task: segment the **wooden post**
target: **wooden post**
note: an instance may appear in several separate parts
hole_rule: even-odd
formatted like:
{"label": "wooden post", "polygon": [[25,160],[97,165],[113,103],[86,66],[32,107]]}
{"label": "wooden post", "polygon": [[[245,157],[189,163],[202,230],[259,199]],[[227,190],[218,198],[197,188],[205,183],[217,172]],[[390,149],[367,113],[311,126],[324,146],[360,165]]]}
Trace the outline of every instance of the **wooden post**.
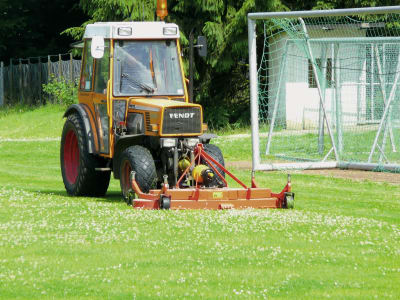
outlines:
{"label": "wooden post", "polygon": [[[48,60],[47,64],[48,74],[47,83],[50,83],[51,79],[51,62],[50,55],[48,55]],[[52,101],[51,102],[51,97],[49,94],[48,97],[45,99],[49,100],[50,104]],[[45,102],[44,104],[46,104]],[[46,100],[45,101],[46,103]]]}
{"label": "wooden post", "polygon": [[48,83],[50,82],[51,76],[51,66],[50,55],[48,55],[48,60],[47,64],[48,70]]}
{"label": "wooden post", "polygon": [[27,72],[26,74],[27,80],[26,80],[24,88],[27,89],[29,88],[29,92],[27,93],[28,95],[28,99],[25,99],[25,101],[28,101],[31,106],[33,103],[33,95],[32,90],[33,88],[31,82],[31,71],[30,58],[27,58],[28,64]]}
{"label": "wooden post", "polygon": [[12,58],[10,58],[9,70],[10,74],[10,91],[9,96],[11,104],[14,100],[13,87],[13,71]]}
{"label": "wooden post", "polygon": [[0,64],[0,106],[3,106],[4,104],[4,64],[2,61]]}
{"label": "wooden post", "polygon": [[71,84],[75,83],[74,82],[73,65],[73,56],[71,52],[70,54],[70,76]]}
{"label": "wooden post", "polygon": [[58,55],[59,57],[58,71],[59,75],[58,73],[59,77],[59,80],[61,80],[62,74],[62,68],[61,64],[62,62],[61,58],[61,54]]}
{"label": "wooden post", "polygon": [[38,61],[39,75],[39,103],[42,104],[42,70],[41,61],[41,57],[38,57]]}
{"label": "wooden post", "polygon": [[22,60],[23,59],[19,58],[19,90],[20,102],[22,105],[23,101],[23,87],[22,74],[23,76],[22,71]]}

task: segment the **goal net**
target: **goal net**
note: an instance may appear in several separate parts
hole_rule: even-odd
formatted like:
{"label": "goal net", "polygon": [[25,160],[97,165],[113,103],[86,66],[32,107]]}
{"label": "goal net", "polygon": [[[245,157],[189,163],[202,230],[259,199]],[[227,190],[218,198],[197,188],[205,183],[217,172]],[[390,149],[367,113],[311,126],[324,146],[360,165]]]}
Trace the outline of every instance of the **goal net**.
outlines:
{"label": "goal net", "polygon": [[370,170],[377,169],[400,171],[400,7],[382,7],[377,8],[277,13],[249,13],[249,42],[252,120],[253,169],[317,168],[344,167],[366,169]]}

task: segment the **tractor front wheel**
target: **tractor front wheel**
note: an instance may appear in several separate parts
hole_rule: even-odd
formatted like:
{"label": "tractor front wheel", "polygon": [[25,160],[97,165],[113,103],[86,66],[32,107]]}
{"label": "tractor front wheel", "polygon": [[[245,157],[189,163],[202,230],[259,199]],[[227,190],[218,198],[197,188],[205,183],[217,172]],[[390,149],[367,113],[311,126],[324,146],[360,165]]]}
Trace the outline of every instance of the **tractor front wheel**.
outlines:
{"label": "tractor front wheel", "polygon": [[129,194],[131,190],[130,174],[133,170],[136,174],[135,179],[142,192],[148,193],[151,188],[154,188],[157,181],[157,175],[154,160],[149,150],[141,146],[131,146],[124,150],[121,156],[120,165],[120,181],[121,191],[123,196],[125,200],[129,203]]}
{"label": "tractor front wheel", "polygon": [[[204,144],[204,149],[206,153],[210,155],[213,159],[219,163],[220,165],[225,166],[224,164],[224,160],[223,155],[219,147],[213,144]],[[224,178],[225,176],[225,172],[220,168],[216,166],[215,166],[218,171]],[[201,162],[207,165],[210,165],[204,161]]]}
{"label": "tractor front wheel", "polygon": [[83,123],[79,115],[73,113],[68,116],[63,129],[61,141],[60,156],[61,169],[64,184],[68,194],[74,196],[95,196],[97,197],[104,196],[108,188],[110,177],[110,171],[96,171],[96,167],[104,167],[104,161],[100,158],[96,157],[88,152],[87,142]]}

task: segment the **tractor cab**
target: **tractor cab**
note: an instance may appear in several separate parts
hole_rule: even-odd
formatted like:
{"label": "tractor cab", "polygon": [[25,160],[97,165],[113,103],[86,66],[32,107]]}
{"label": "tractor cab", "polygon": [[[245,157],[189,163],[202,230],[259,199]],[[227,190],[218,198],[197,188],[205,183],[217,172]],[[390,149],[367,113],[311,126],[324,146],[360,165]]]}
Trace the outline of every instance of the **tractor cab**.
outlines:
{"label": "tractor cab", "polygon": [[202,123],[202,110],[200,105],[188,103],[188,95],[184,75],[179,42],[179,29],[177,25],[161,22],[107,22],[88,25],[85,30],[82,69],[78,95],[80,103],[87,105],[93,113],[99,129],[97,138],[98,146],[94,144],[94,151],[105,157],[113,157],[116,151],[115,147],[120,139],[139,134],[150,136],[198,136],[202,134],[205,127]]}
{"label": "tractor cab", "polygon": [[167,24],[163,22],[127,22],[121,23],[110,22],[106,23],[96,23],[87,26],[84,36],[85,50],[80,87],[81,91],[89,91],[94,83],[94,92],[105,93],[107,86],[107,81],[111,79],[112,96],[117,97],[164,96],[175,98],[185,98],[187,94],[185,88],[179,44],[179,30],[176,24]]}

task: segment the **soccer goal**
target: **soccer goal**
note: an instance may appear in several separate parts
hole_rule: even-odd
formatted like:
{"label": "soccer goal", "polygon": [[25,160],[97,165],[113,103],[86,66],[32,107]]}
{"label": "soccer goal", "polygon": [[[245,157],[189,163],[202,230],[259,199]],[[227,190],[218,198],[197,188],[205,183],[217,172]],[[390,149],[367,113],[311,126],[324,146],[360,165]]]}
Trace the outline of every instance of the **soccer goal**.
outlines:
{"label": "soccer goal", "polygon": [[252,13],[248,14],[248,25],[253,162],[253,170],[305,169],[310,168],[351,168],[371,170],[378,169],[383,170],[400,171],[400,6],[390,7],[288,12]]}

